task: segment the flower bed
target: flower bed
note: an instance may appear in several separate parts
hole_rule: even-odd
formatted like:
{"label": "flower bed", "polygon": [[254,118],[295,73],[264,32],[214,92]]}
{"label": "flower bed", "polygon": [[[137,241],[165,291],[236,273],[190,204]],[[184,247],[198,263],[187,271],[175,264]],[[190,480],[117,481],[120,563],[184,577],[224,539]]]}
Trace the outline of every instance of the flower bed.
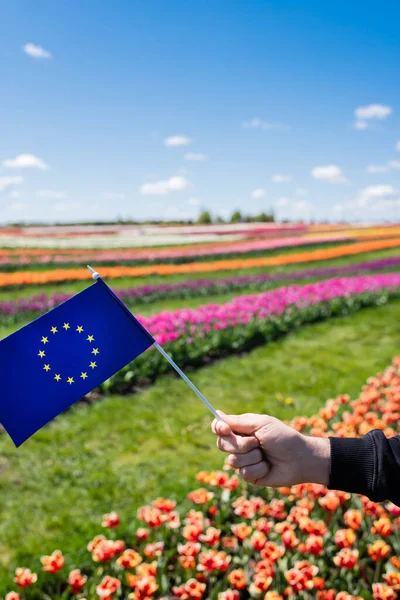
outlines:
{"label": "flower bed", "polygon": [[[244,352],[273,340],[303,325],[356,311],[364,307],[383,304],[392,298],[400,298],[400,274],[381,274],[328,280],[302,286],[295,285],[274,289],[261,294],[239,296],[225,304],[208,304],[195,309],[182,309],[172,312],[167,311],[148,317],[137,317],[160,344],[164,345],[173,358],[182,368],[195,367],[230,354]],[[152,382],[160,375],[170,370],[169,365],[159,353],[150,349],[100,386],[102,391],[123,392],[131,391],[137,383]]]}
{"label": "flower bed", "polygon": [[[277,282],[313,279],[321,279],[327,277],[382,271],[394,270],[400,268],[400,257],[391,257],[382,259],[337,267],[329,267],[279,273],[268,273],[238,277],[202,279],[184,281],[177,284],[159,284],[139,286],[128,288],[114,289],[115,294],[128,306],[133,307],[174,298],[179,298],[183,299],[205,297],[233,292],[240,290],[259,291],[269,287]],[[52,295],[39,294],[26,298],[18,298],[7,301],[0,302],[0,316],[4,317],[7,323],[17,322],[18,320],[32,318],[48,311],[72,297],[74,294],[56,293]]]}
{"label": "flower bed", "polygon": [[266,251],[276,250],[286,248],[299,248],[303,246],[316,246],[336,244],[355,241],[350,235],[323,235],[321,236],[280,238],[275,240],[263,239],[231,243],[203,244],[199,247],[192,245],[182,248],[165,248],[161,250],[154,249],[142,250],[102,250],[87,252],[58,254],[54,255],[47,253],[40,256],[15,254],[0,257],[0,264],[2,271],[25,267],[27,265],[70,265],[85,264],[94,260],[97,265],[141,264],[165,262],[169,264],[181,264],[195,259],[206,261],[211,261],[217,258],[235,258],[243,255],[250,256],[264,255]]}
{"label": "flower bed", "polygon": [[[152,275],[170,275],[190,273],[200,273],[242,269],[258,267],[270,267],[319,261],[349,256],[391,248],[400,247],[400,238],[381,240],[348,244],[299,253],[292,253],[268,257],[231,259],[180,264],[160,264],[141,266],[102,267],[101,272],[102,276],[108,278],[141,277]],[[88,279],[87,268],[71,269],[55,269],[44,271],[20,271],[9,273],[0,273],[0,287],[66,282],[67,281],[83,281]]]}
{"label": "flower bed", "polygon": [[[199,488],[191,491],[179,506],[175,499],[158,498],[151,505],[140,507],[134,522],[122,523],[114,511],[102,517],[103,531],[87,543],[87,559],[77,563],[73,556],[65,557],[59,549],[41,558],[41,569],[38,576],[39,560],[30,565],[34,572],[21,566],[15,573],[13,590],[6,596],[7,600],[46,598],[129,598],[133,600],[150,600],[154,598],[175,598],[185,600],[246,600],[250,597],[262,600],[279,600],[297,598],[304,600],[395,600],[400,589],[400,508],[389,502],[377,504],[364,497],[328,490],[324,486],[308,484],[275,490],[252,487],[241,482],[235,474],[225,469],[218,472],[202,472],[197,475]],[[400,356],[385,372],[369,379],[358,399],[352,403],[345,394],[327,402],[315,417],[297,417],[289,425],[309,435],[360,436],[375,428],[383,430],[388,437],[400,433]]]}

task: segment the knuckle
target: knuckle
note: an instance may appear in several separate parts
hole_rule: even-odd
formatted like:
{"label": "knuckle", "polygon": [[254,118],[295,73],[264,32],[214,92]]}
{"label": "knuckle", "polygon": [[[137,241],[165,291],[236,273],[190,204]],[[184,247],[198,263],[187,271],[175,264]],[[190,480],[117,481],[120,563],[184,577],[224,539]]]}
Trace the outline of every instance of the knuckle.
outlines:
{"label": "knuckle", "polygon": [[241,466],[240,465],[240,461],[238,456],[234,454],[230,454],[229,457],[229,464],[235,467]]}
{"label": "knuckle", "polygon": [[250,470],[246,467],[242,467],[239,472],[240,472],[241,477],[247,481],[251,481],[251,474]]}

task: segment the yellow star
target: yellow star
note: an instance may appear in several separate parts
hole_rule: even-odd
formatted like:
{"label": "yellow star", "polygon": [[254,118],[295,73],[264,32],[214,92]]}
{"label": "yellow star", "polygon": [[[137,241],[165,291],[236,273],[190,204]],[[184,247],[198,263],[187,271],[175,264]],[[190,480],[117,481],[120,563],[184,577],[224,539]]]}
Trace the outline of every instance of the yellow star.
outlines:
{"label": "yellow star", "polygon": [[46,355],[44,351],[40,350],[38,354],[38,356],[42,358]]}
{"label": "yellow star", "polygon": [[88,378],[88,376],[86,372],[82,372],[80,377],[84,380],[87,378]]}
{"label": "yellow star", "polygon": [[49,370],[51,370],[50,366],[49,364],[45,364],[43,368],[47,373]]}
{"label": "yellow star", "polygon": [[83,332],[83,328],[82,326],[78,326],[76,330],[76,331],[80,333]]}
{"label": "yellow star", "polygon": [[88,335],[87,340],[88,341],[90,342],[94,341],[94,336],[90,335]]}
{"label": "yellow star", "polygon": [[58,332],[57,327],[52,326],[54,327],[51,328],[51,332],[54,334]]}
{"label": "yellow star", "polygon": [[56,374],[54,378],[57,382],[61,380],[61,376],[58,374]]}
{"label": "yellow star", "polygon": [[42,343],[44,344],[48,343],[48,338],[44,336],[43,336],[41,340]]}
{"label": "yellow star", "polygon": [[90,361],[90,366],[93,370],[96,366],[97,368],[97,366],[96,362],[92,361],[91,363]]}
{"label": "yellow star", "polygon": [[68,330],[70,327],[69,323],[64,323],[63,328],[66,330]]}
{"label": "yellow star", "polygon": [[68,377],[67,380],[68,383],[70,384],[74,383],[74,381],[73,377]]}
{"label": "yellow star", "polygon": [[95,348],[92,350],[92,354],[96,355],[100,353],[99,352],[98,348]]}

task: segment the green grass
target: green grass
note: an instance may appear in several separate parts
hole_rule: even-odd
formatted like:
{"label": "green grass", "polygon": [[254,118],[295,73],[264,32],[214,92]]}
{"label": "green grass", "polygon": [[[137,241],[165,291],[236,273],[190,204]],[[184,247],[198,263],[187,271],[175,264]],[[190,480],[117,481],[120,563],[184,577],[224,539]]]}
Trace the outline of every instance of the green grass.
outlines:
{"label": "green grass", "polygon": [[[185,383],[169,375],[161,379],[152,387],[133,396],[108,397],[91,406],[77,405],[42,430],[16,451],[7,435],[0,435],[0,595],[11,587],[11,571],[17,564],[39,569],[39,556],[60,547],[70,558],[68,564],[78,564],[83,557],[87,558],[86,543],[101,530],[99,523],[103,512],[117,509],[125,523],[133,519],[138,505],[162,495],[182,499],[190,488],[195,487],[194,474],[201,469],[220,468],[222,460],[209,429],[210,416]],[[328,398],[344,392],[356,396],[367,377],[383,369],[400,350],[400,300],[377,309],[366,309],[354,315],[306,327],[274,343],[241,357],[231,357],[191,374],[195,383],[215,406],[229,412],[265,412],[287,419],[299,414],[314,414]],[[294,406],[283,405],[276,397],[277,392],[293,398]]]}
{"label": "green grass", "polygon": [[[113,288],[124,288],[163,283],[179,283],[183,281],[201,279],[214,279],[265,273],[300,271],[318,268],[356,264],[367,261],[395,256],[399,256],[399,248],[385,250],[367,253],[335,259],[305,263],[287,265],[279,267],[267,267],[199,273],[189,273],[164,276],[154,275],[146,277],[130,277],[111,279],[107,279],[107,283]],[[0,288],[0,301],[8,300],[12,298],[29,297],[36,294],[71,293],[76,293],[84,289],[90,281],[89,277],[87,281],[68,282],[56,284],[36,285],[28,285],[17,288]]]}

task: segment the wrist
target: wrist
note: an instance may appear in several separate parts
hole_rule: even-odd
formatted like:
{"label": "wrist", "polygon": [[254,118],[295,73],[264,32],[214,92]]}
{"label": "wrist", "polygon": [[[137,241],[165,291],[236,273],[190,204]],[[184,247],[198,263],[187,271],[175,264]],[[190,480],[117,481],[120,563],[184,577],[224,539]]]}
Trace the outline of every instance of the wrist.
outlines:
{"label": "wrist", "polygon": [[304,458],[302,466],[302,479],[303,483],[313,483],[328,486],[329,482],[331,453],[331,447],[330,440],[326,438],[308,436],[304,436],[305,451],[304,452]]}

